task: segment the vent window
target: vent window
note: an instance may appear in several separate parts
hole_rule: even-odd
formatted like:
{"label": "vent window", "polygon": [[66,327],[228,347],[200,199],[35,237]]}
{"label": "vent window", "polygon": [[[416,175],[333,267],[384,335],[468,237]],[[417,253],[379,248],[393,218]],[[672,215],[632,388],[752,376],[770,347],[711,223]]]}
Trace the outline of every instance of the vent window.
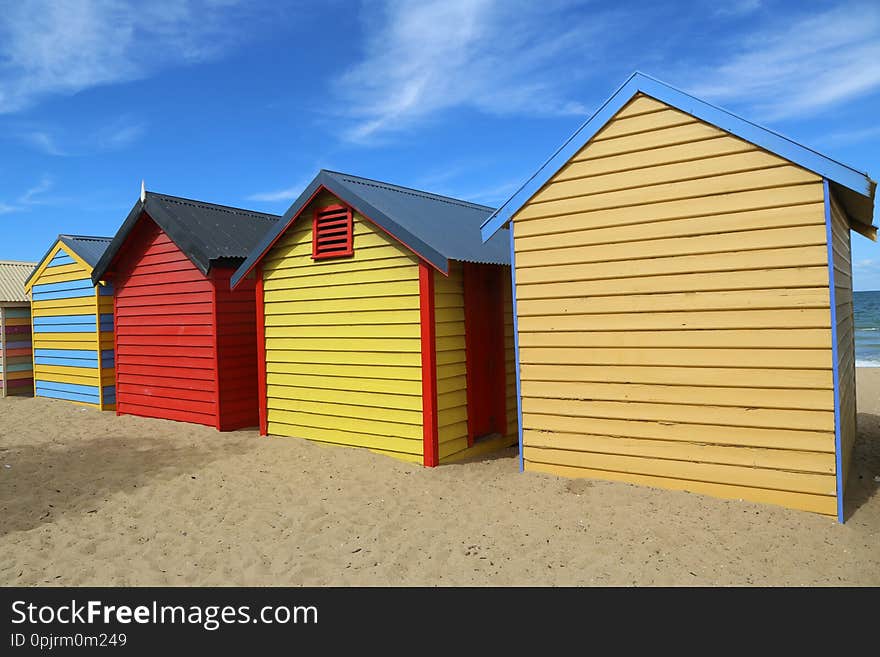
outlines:
{"label": "vent window", "polygon": [[313,233],[313,259],[320,259],[353,256],[353,218],[351,208],[341,205],[333,205],[316,209],[314,214]]}

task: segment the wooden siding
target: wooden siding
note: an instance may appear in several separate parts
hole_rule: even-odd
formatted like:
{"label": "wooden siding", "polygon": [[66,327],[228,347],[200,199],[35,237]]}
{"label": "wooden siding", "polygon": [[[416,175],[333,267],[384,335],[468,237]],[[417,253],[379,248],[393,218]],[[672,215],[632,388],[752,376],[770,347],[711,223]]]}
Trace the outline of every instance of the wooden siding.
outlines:
{"label": "wooden siding", "polygon": [[114,322],[112,300],[113,289],[110,284],[93,286],[90,279],[92,272],[59,243],[47,256],[46,266],[40,268],[31,288],[32,344],[35,396],[60,399],[107,410],[115,409],[114,354],[113,350]]}
{"label": "wooden siding", "polygon": [[245,279],[235,290],[231,290],[229,282],[235,269],[213,269],[210,275],[215,286],[215,313],[218,362],[218,399],[219,409],[217,429],[224,431],[259,425],[257,369],[255,280]]}
{"label": "wooden siding", "polygon": [[33,372],[31,313],[28,305],[15,304],[16,305],[0,306],[0,396],[32,396],[34,391]]}
{"label": "wooden siding", "polygon": [[503,280],[505,284],[501,292],[504,296],[504,329],[505,351],[506,401],[506,442],[508,446],[518,442],[518,421],[516,381],[516,357],[514,339],[514,323],[511,280],[509,267],[504,267],[504,276]]}
{"label": "wooden siding", "polygon": [[822,181],[817,176],[650,98],[639,96],[624,108],[514,216],[525,469],[569,476],[595,477],[785,505],[832,515],[836,513],[834,421],[828,270]]}
{"label": "wooden siding", "polygon": [[118,369],[118,413],[189,422],[218,427],[218,387],[213,285],[155,223],[143,217],[130,235],[120,254],[115,276],[116,290],[115,298],[117,325],[116,364]]}
{"label": "wooden siding", "polygon": [[461,262],[451,262],[448,278],[434,271],[435,320],[436,324],[438,439],[440,464],[448,461],[468,450],[468,416],[463,267]]}
{"label": "wooden siding", "polygon": [[839,409],[841,444],[841,474],[844,490],[846,485],[853,448],[857,432],[855,382],[854,313],[852,289],[852,274],[850,241],[851,235],[848,222],[845,215],[832,195],[830,199],[831,215],[832,251],[835,283],[834,296],[836,307],[837,366],[839,391]]}
{"label": "wooden siding", "polygon": [[[354,218],[354,255],[348,258],[312,260],[312,212],[314,207],[340,202],[325,192],[310,205],[263,260],[268,426],[268,433],[342,445],[364,447],[419,464],[423,458],[419,283],[417,260],[408,251],[357,213]],[[446,364],[439,358],[450,338],[437,336],[438,364]]]}

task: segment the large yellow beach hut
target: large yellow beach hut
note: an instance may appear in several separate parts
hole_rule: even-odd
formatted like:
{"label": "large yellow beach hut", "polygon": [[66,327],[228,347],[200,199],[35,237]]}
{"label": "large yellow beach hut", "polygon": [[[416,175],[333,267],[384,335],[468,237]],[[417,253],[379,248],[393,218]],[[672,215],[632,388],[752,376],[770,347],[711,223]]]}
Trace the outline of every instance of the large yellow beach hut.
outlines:
{"label": "large yellow beach hut", "polygon": [[108,283],[93,284],[90,278],[94,268],[110,243],[111,238],[70,235],[60,235],[27,280],[25,286],[31,297],[33,341],[34,385],[36,396],[65,400],[105,410],[115,410],[114,334],[113,329],[113,289]]}
{"label": "large yellow beach hut", "polygon": [[322,170],[232,278],[232,287],[255,275],[257,289],[261,433],[365,448],[429,466],[507,446],[516,441],[515,389],[511,300],[507,245],[501,237],[482,244],[479,227],[493,209],[451,198],[340,173]]}
{"label": "large yellow beach hut", "polygon": [[482,228],[484,239],[509,239],[514,267],[523,469],[567,476],[601,478],[783,505],[844,518],[844,491],[856,430],[850,231],[876,239],[872,224],[875,184],[865,174],[641,74],[634,74]]}

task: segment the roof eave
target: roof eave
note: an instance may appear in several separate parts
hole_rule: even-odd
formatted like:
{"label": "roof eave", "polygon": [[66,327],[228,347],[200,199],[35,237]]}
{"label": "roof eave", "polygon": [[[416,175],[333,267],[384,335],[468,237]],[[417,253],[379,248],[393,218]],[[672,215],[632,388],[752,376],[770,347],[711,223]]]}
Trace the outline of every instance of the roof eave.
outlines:
{"label": "roof eave", "polygon": [[609,120],[637,94],[641,93],[665,103],[733,135],[750,142],[869,199],[873,199],[876,185],[867,175],[820,154],[785,137],[696,98],[639,72],[635,72],[511,197],[481,225],[481,236],[484,242],[511,219],[546,182],[607,124]]}

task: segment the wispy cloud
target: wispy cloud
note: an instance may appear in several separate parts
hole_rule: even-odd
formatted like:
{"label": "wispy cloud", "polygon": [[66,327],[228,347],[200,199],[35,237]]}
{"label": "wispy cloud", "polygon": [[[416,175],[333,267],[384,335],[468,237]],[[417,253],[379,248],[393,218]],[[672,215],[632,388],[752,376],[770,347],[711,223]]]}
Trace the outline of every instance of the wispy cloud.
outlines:
{"label": "wispy cloud", "polygon": [[697,68],[690,90],[699,97],[747,106],[751,115],[763,120],[773,120],[815,113],[863,95],[880,89],[880,6],[873,4],[849,4],[824,12],[798,16],[788,14],[744,37],[738,36],[739,42],[720,65]]}
{"label": "wispy cloud", "polygon": [[[352,109],[347,137],[354,141],[366,141],[404,129],[439,112],[455,108],[468,108],[491,114],[542,116],[585,114],[585,105],[568,95],[575,79],[584,76],[616,18],[597,9],[576,15],[571,10],[578,2],[554,0],[538,3],[495,0],[387,0],[380,11],[372,11],[367,19],[364,58],[335,81],[336,94]],[[562,60],[579,62],[576,67],[562,65]]]}
{"label": "wispy cloud", "polygon": [[59,147],[54,137],[48,133],[49,132],[37,130],[39,131],[28,131],[21,133],[20,138],[38,150],[46,154],[56,156],[64,156],[68,154]]}
{"label": "wispy cloud", "polygon": [[107,151],[123,149],[140,139],[146,131],[147,123],[134,117],[127,115],[119,118],[97,131],[94,138],[94,144],[98,149]]}
{"label": "wispy cloud", "polygon": [[57,199],[46,198],[45,193],[51,190],[54,184],[52,177],[48,175],[43,175],[40,180],[20,194],[13,203],[0,201],[0,215],[24,211],[34,206],[43,205],[52,205],[56,203]]}
{"label": "wispy cloud", "polygon": [[272,191],[256,193],[245,198],[250,201],[266,202],[289,201],[296,199],[303,190],[305,185],[294,185],[284,189]]}
{"label": "wispy cloud", "polygon": [[761,8],[763,4],[762,0],[734,0],[736,1],[719,2],[714,9],[714,14],[718,16],[731,16],[738,17],[753,13]]}
{"label": "wispy cloud", "polygon": [[97,86],[141,79],[162,68],[198,62],[215,57],[239,39],[240,30],[236,20],[236,2],[229,0],[157,0],[147,3],[131,0],[21,0],[5,4],[0,16],[0,114],[20,111],[50,95],[69,95]]}
{"label": "wispy cloud", "polygon": [[136,116],[127,114],[113,119],[101,121],[97,128],[72,128],[66,125],[61,127],[45,125],[37,127],[32,123],[18,124],[13,123],[5,130],[10,137],[16,138],[40,152],[48,155],[64,157],[79,156],[121,150],[130,146],[141,138],[146,133],[147,123]]}
{"label": "wispy cloud", "polygon": [[840,146],[855,143],[873,141],[880,139],[880,126],[875,126],[871,127],[828,133],[823,135],[814,140],[818,144],[826,146]]}

